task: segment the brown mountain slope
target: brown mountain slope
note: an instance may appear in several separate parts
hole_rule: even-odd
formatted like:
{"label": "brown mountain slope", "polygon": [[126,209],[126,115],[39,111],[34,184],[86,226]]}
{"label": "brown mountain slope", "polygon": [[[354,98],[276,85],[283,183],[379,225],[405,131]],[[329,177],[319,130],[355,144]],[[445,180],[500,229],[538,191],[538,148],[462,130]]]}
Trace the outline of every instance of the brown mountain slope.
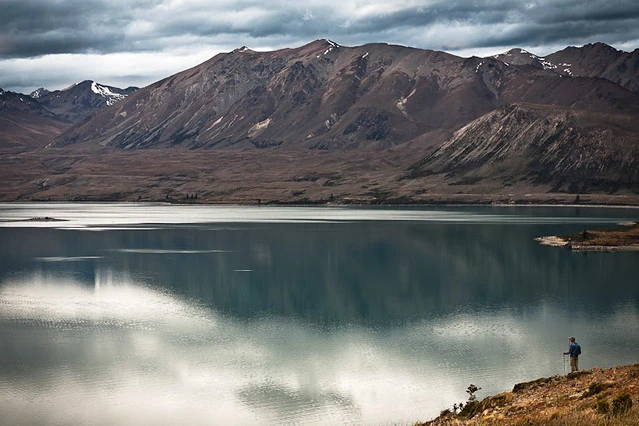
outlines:
{"label": "brown mountain slope", "polygon": [[630,52],[623,52],[603,43],[586,44],[582,47],[570,47],[546,56],[546,60],[556,64],[560,64],[560,69],[568,69],[571,75],[578,76],[603,78],[613,82],[634,92],[639,94],[639,49]]}
{"label": "brown mountain slope", "polygon": [[632,52],[626,52],[618,50],[604,43],[586,44],[581,47],[570,47],[548,55],[544,57],[540,57],[523,49],[515,48],[503,53],[491,57],[510,65],[520,66],[525,65],[540,69],[544,69],[566,77],[586,77],[606,79],[631,91],[639,94],[639,48]]}
{"label": "brown mountain slope", "polygon": [[102,85],[90,80],[86,80],[62,90],[49,91],[41,88],[33,92],[38,103],[39,103],[62,119],[73,122],[77,122],[87,117],[93,113],[105,107],[110,106],[122,100],[138,89],[134,87],[130,87],[126,89],[121,89],[110,86]]}
{"label": "brown mountain slope", "polygon": [[[544,57],[540,57],[523,49],[515,48],[504,53],[492,56],[497,59],[509,65],[528,65],[539,69],[543,69],[552,71],[563,76],[573,76],[572,72],[565,66],[567,65],[562,63],[556,64],[551,62]],[[583,75],[574,75],[578,77]]]}
{"label": "brown mountain slope", "polygon": [[409,168],[409,176],[416,177],[434,174],[443,174],[468,181],[496,178],[511,182],[527,179],[537,183],[553,183],[557,190],[566,185],[571,192],[586,192],[592,189],[610,191],[623,187],[639,189],[639,122],[636,115],[614,114],[536,105],[518,104],[502,107],[485,115],[463,127],[433,153]]}
{"label": "brown mountain slope", "polygon": [[0,150],[19,151],[30,149],[41,148],[71,124],[59,119],[53,114],[44,108],[31,97],[17,93],[0,90]]}
{"label": "brown mountain slope", "polygon": [[151,85],[67,132],[55,141],[56,146],[80,142],[91,142],[124,148],[168,147],[178,145],[188,148],[213,147],[265,147],[282,146],[327,149],[357,148],[366,150],[383,148],[418,139],[424,145],[441,143],[441,136],[506,103],[525,102],[575,107],[597,111],[639,112],[639,96],[605,80],[565,78],[551,71],[528,66],[510,66],[494,58],[460,58],[446,53],[382,44],[374,44],[356,47],[344,47],[327,40],[319,40],[301,47],[270,52],[255,52],[245,48],[218,55],[202,64]]}

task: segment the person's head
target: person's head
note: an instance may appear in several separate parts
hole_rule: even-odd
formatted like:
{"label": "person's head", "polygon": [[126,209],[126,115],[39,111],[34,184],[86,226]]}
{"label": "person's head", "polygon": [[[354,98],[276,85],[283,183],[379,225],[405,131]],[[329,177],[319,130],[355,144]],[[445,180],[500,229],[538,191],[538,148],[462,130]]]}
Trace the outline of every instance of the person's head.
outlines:
{"label": "person's head", "polygon": [[575,337],[569,337],[569,341],[572,343],[575,342]]}

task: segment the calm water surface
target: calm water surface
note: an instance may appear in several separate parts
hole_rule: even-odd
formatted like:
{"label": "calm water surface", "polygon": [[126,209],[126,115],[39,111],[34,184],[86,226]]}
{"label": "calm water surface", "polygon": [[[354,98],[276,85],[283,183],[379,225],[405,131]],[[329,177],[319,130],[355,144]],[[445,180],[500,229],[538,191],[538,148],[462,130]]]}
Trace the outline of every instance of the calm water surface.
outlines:
{"label": "calm water surface", "polygon": [[[177,425],[240,424],[408,424],[436,416],[441,410],[466,399],[465,389],[471,382],[483,388],[478,397],[511,389],[514,383],[563,372],[567,337],[575,334],[584,351],[579,363],[584,368],[639,362],[639,253],[577,253],[537,245],[532,237],[607,227],[639,216],[639,210],[580,208],[451,208],[405,209],[192,207],[151,205],[65,204],[0,204],[0,293],[0,416],[3,424]],[[5,220],[46,216],[61,218],[66,222],[9,222]]]}

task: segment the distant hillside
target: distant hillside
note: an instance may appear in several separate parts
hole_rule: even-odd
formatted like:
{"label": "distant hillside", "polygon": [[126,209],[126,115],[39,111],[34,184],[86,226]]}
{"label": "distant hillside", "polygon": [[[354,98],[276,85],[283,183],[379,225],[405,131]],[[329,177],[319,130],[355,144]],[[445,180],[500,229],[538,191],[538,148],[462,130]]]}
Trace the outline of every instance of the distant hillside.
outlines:
{"label": "distant hillside", "polygon": [[629,52],[623,52],[603,43],[586,44],[581,47],[569,47],[541,58],[535,54],[519,48],[512,49],[502,54],[494,55],[493,58],[498,59],[508,64],[517,66],[526,65],[550,71],[565,77],[585,77],[606,79],[635,93],[639,93],[639,49]]}
{"label": "distant hillside", "polygon": [[546,56],[546,60],[556,64],[560,64],[560,68],[569,69],[571,76],[596,77],[606,79],[634,92],[639,94],[639,48],[630,53],[621,51],[603,43],[596,43],[578,47],[570,47]]}
{"label": "distant hillside", "polygon": [[93,113],[107,106],[110,106],[124,99],[129,95],[135,92],[138,88],[132,87],[121,89],[110,86],[102,85],[90,80],[86,80],[62,90],[49,91],[43,88],[38,89],[32,93],[33,97],[43,106],[61,118],[73,122],[79,121],[87,117]]}
{"label": "distant hillside", "polygon": [[34,99],[29,96],[0,89],[0,148],[4,149],[15,150],[42,148],[55,136],[70,125],[70,123],[60,119],[54,114],[44,108]]}
{"label": "distant hillside", "polygon": [[442,174],[470,183],[489,178],[498,178],[513,185],[524,178],[536,183],[552,183],[556,190],[563,188],[571,192],[606,191],[615,191],[621,187],[627,187],[639,190],[639,121],[634,114],[614,114],[545,106],[517,104],[502,107],[483,116],[461,128],[432,154],[410,167],[408,177],[414,177]]}

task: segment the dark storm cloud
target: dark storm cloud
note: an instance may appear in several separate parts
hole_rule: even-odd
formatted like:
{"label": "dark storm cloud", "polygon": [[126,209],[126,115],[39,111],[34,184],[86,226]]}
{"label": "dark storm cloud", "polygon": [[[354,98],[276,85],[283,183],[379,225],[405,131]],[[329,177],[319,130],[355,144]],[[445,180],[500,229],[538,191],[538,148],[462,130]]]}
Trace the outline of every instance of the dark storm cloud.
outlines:
{"label": "dark storm cloud", "polygon": [[84,79],[98,79],[103,83],[121,86],[147,84],[201,62],[220,52],[244,45],[259,50],[299,46],[318,38],[329,38],[346,45],[385,42],[446,51],[464,56],[500,53],[513,47],[522,47],[543,55],[567,46],[599,41],[627,50],[639,48],[639,0],[307,0],[300,2],[279,0],[0,0],[0,88],[26,92],[38,87],[61,88]]}
{"label": "dark storm cloud", "polygon": [[[235,39],[238,43],[256,46],[273,45],[273,41],[297,44],[316,38],[329,37],[350,44],[379,41],[402,42],[402,34],[414,46],[439,49],[451,46],[457,48],[543,44],[562,41],[578,43],[589,37],[612,43],[638,39],[639,2],[635,0],[617,1],[540,0],[536,1],[476,0],[444,1],[400,1],[392,4],[384,1],[353,2],[328,0],[321,2],[307,1],[302,7],[297,2],[241,0],[196,1],[144,0],[129,1],[29,0],[3,0],[0,4],[0,55],[7,57],[28,57],[47,54],[96,52],[103,53],[167,50],[180,45],[186,37],[199,39],[203,43]],[[461,27],[478,29],[472,37],[455,37],[454,30]],[[428,32],[436,25],[449,27],[440,37]],[[454,43],[447,42],[446,37],[453,38]],[[396,39],[387,41],[389,34]]]}
{"label": "dark storm cloud", "polygon": [[1,0],[0,5],[0,16],[4,17],[0,23],[0,55],[15,57],[27,57],[47,54],[95,51],[102,52],[123,50],[126,45],[126,37],[122,30],[133,20],[135,15],[141,8],[153,6],[157,2],[149,1],[138,1],[114,3],[71,0],[58,1],[38,0]]}

